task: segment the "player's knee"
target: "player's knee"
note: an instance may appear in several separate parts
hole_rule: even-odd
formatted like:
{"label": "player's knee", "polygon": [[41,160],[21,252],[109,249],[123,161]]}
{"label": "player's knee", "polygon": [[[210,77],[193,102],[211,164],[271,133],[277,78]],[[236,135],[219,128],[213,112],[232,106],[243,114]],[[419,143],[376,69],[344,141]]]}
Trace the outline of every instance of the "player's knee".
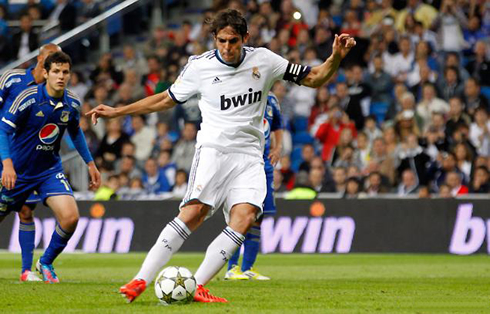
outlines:
{"label": "player's knee", "polygon": [[23,206],[21,210],[19,212],[19,218],[22,223],[31,223],[35,220],[33,219],[34,217],[33,212],[31,208],[27,206]]}
{"label": "player's knee", "polygon": [[69,231],[69,232],[73,231],[76,227],[78,223],[79,219],[79,214],[76,212],[65,216],[61,217],[60,222],[59,222],[63,229],[65,229],[65,231]]}

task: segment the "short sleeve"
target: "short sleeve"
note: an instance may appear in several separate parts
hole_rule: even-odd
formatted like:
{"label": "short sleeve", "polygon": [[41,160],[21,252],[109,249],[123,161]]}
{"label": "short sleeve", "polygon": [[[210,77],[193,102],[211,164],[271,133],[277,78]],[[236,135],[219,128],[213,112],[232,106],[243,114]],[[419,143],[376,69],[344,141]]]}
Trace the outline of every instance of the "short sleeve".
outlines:
{"label": "short sleeve", "polygon": [[289,61],[284,58],[273,52],[269,50],[264,48],[264,52],[265,51],[267,55],[266,57],[268,61],[272,68],[272,72],[274,80],[277,80],[282,79],[286,71]]}
{"label": "short sleeve", "polygon": [[186,65],[183,69],[176,81],[172,84],[168,90],[169,94],[173,101],[179,104],[186,102],[190,98],[195,95],[199,93],[200,79],[199,71],[197,68],[196,60],[191,57]]}

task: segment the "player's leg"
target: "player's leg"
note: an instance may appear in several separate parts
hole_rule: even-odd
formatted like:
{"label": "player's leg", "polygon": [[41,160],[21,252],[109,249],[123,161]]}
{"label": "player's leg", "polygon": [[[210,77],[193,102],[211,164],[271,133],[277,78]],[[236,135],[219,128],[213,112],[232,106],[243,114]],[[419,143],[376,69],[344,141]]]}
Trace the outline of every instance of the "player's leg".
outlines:
{"label": "player's leg", "polygon": [[254,225],[247,234],[244,243],[244,251],[241,271],[251,279],[260,280],[270,280],[270,278],[260,274],[257,270],[253,268],[260,249],[261,231],[261,222],[265,214],[266,215],[275,215],[276,209],[274,198],[273,179],[273,167],[269,163],[270,167],[266,165],[265,169],[267,186],[267,194],[264,203],[264,212],[263,214]]}
{"label": "player's leg", "polygon": [[19,218],[19,243],[21,248],[22,264],[22,269],[20,279],[20,281],[41,281],[41,279],[33,272],[31,270],[35,245],[35,228],[33,211],[36,205],[36,202],[29,202],[31,196],[26,203],[22,207],[18,214]]}
{"label": "player's leg", "polygon": [[52,265],[54,261],[65,248],[76,229],[79,218],[79,212],[74,197],[70,195],[57,195],[47,198],[45,201],[55,215],[57,222],[49,244],[44,253],[41,257],[36,266],[37,270],[42,274],[44,282],[53,283],[58,283],[59,281]]}
{"label": "player's leg", "polygon": [[195,200],[186,204],[181,208],[181,212],[175,219],[168,223],[162,231],[156,242],[148,253],[137,275],[128,283],[120,288],[120,293],[126,298],[128,302],[133,302],[140,294],[144,292],[148,283],[152,282],[158,271],[169,261],[173,254],[177,252],[189,235],[201,225],[210,210],[210,206]]}

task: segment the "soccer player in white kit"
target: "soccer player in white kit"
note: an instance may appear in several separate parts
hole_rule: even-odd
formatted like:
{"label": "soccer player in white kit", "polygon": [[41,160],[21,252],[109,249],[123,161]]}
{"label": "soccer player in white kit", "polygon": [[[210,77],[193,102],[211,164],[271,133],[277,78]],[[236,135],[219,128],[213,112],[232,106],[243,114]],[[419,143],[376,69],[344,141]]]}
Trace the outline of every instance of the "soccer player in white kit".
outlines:
{"label": "soccer player in white kit", "polygon": [[335,36],[332,55],[322,64],[313,68],[292,63],[265,48],[252,48],[244,46],[249,36],[246,21],[237,10],[227,10],[218,13],[210,25],[217,48],[198,56],[192,56],[172,86],[165,92],[148,97],[127,106],[116,108],[100,105],[87,113],[96,124],[98,117],[111,118],[126,115],[139,115],[169,109],[197,94],[203,122],[197,136],[197,143],[186,194],[180,206],[180,213],[175,219],[167,224],[147,256],[138,274],[119,290],[131,302],[143,292],[159,271],[179,249],[188,236],[217,210],[223,208],[227,226],[208,247],[203,261],[195,274],[198,286],[194,300],[200,302],[228,302],[223,298],[214,296],[204,287],[219,271],[243,242],[246,234],[261,213],[266,191],[266,181],[262,156],[264,143],[263,120],[268,94],[275,81],[282,79],[306,86],[317,88],[326,83],[337,70],[341,61],[355,44],[354,39],[345,34]]}

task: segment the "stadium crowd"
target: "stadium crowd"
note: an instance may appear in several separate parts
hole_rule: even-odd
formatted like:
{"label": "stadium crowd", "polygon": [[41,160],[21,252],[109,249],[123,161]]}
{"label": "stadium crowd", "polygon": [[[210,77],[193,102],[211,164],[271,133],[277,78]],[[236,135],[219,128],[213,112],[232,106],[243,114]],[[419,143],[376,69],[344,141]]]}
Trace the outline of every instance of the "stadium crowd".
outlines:
{"label": "stadium crowd", "polygon": [[[473,0],[407,1],[376,0],[324,1],[301,1],[234,0],[230,1],[213,1],[213,6],[202,13],[202,20],[196,23],[184,19],[180,28],[169,28],[164,25],[154,28],[143,45],[124,45],[120,54],[108,53],[103,55],[92,70],[73,73],[70,88],[84,100],[82,112],[87,112],[97,104],[124,106],[143,97],[165,91],[176,78],[190,55],[197,55],[214,48],[213,38],[205,21],[220,9],[231,7],[241,10],[248,18],[250,37],[248,46],[266,47],[295,63],[313,66],[320,64],[331,54],[333,34],[347,33],[356,38],[357,45],[343,62],[338,75],[319,91],[283,82],[276,83],[273,90],[280,102],[285,128],[283,155],[274,173],[274,185],[277,192],[288,192],[289,198],[306,197],[320,193],[339,193],[345,197],[376,196],[385,193],[405,195],[452,197],[466,193],[489,193],[490,143],[489,99],[490,95],[490,1]],[[95,127],[83,116],[80,123],[103,177],[104,186],[95,194],[98,199],[130,198],[169,192],[177,198],[184,194],[201,117],[195,98],[169,112],[99,122]]]}

